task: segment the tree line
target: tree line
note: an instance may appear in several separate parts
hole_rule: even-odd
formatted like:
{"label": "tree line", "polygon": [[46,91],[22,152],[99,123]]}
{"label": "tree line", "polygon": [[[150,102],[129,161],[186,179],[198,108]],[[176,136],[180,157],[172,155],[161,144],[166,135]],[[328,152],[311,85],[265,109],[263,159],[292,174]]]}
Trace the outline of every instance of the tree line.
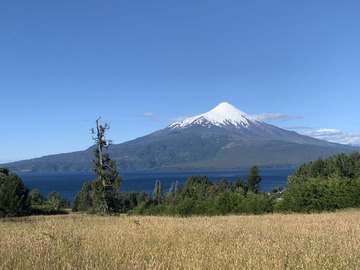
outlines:
{"label": "tree line", "polygon": [[10,217],[30,215],[36,215],[40,214],[44,215],[53,214],[63,214],[68,213],[62,209],[70,207],[70,202],[65,198],[60,197],[59,192],[50,192],[46,198],[40,193],[38,189],[34,189],[30,191],[20,178],[14,173],[10,173],[8,169],[4,168],[0,168],[0,217]]}
{"label": "tree line", "polygon": [[213,182],[205,176],[191,176],[187,179],[182,188],[177,188],[177,182],[173,183],[169,190],[165,193],[162,192],[161,185],[161,181],[156,181],[153,196],[130,211],[130,214],[155,215],[174,215],[179,216],[202,215],[250,214],[259,214],[272,212],[272,206],[273,196],[269,196],[260,192],[260,186],[261,178],[259,174],[258,166],[254,166],[249,170],[246,181],[239,179],[233,183],[224,179],[218,182]]}
{"label": "tree line", "polygon": [[[106,131],[111,127],[106,123],[102,125],[99,117],[96,121],[96,128],[92,130],[94,141],[97,147],[94,153],[93,170],[98,177],[93,181],[84,183],[72,206],[72,210],[106,215],[120,213],[152,215],[178,215],[182,216],[197,215],[257,214],[276,212],[304,212],[308,213],[334,210],[352,207],[360,207],[360,153],[355,152],[348,155],[342,154],[335,155],[326,159],[319,158],[318,160],[301,165],[293,174],[288,177],[287,188],[277,187],[272,192],[267,194],[260,192],[261,178],[258,166],[251,167],[245,180],[239,179],[233,183],[224,179],[218,182],[213,182],[205,176],[190,176],[181,189],[178,182],[174,182],[168,191],[164,192],[160,180],[156,180],[152,196],[141,191],[125,193],[120,192],[121,176],[117,171],[115,161],[111,159],[105,149],[112,142],[106,139]],[[19,177],[5,168],[0,168],[0,217],[8,217],[32,214],[47,214],[66,213],[61,209],[70,207],[69,200],[61,198],[57,192],[51,192],[46,198],[35,189],[30,192]]]}
{"label": "tree line", "polygon": [[338,154],[325,159],[319,158],[318,160],[301,165],[292,175],[288,177],[287,189],[281,197],[281,201],[277,205],[278,211],[293,212],[305,212],[309,213],[313,212],[330,211],[341,209],[354,207],[355,208],[360,207],[360,152],[354,152],[348,155],[342,154]]}

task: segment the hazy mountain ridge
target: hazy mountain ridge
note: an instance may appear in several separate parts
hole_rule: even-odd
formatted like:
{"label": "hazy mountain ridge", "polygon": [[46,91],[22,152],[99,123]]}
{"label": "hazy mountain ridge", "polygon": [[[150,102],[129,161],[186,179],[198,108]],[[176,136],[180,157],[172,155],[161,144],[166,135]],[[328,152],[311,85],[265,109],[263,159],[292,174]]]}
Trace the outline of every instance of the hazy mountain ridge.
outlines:
{"label": "hazy mountain ridge", "polygon": [[[116,160],[119,170],[126,169],[216,169],[248,167],[253,165],[264,166],[295,166],[322,157],[326,157],[341,152],[348,153],[360,148],[332,143],[306,136],[259,121],[224,101],[209,112],[174,123],[163,129],[142,137],[123,143],[109,146],[109,152],[111,157]],[[54,155],[28,160],[9,163],[4,165],[12,170],[51,171],[74,171],[91,170],[94,147],[85,150],[71,153]]]}

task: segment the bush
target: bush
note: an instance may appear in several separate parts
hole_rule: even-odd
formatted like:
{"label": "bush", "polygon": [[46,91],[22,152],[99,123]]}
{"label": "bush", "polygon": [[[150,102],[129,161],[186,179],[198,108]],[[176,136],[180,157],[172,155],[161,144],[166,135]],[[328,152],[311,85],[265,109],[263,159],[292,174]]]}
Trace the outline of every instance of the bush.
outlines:
{"label": "bush", "polygon": [[338,177],[333,177],[326,179],[311,178],[306,181],[299,181],[293,184],[283,193],[282,200],[277,204],[276,209],[278,211],[293,212],[304,212],[309,213],[327,211],[333,211],[333,210],[360,206],[360,178],[354,179],[349,179]]}
{"label": "bush", "polygon": [[241,213],[243,210],[242,204],[244,200],[244,196],[240,193],[236,192],[236,193],[228,191],[225,191],[215,198],[214,202],[214,206],[216,214],[224,215],[229,214]]}
{"label": "bush", "polygon": [[44,204],[46,200],[44,196],[40,194],[39,189],[34,189],[30,191],[29,198],[31,206],[39,205],[43,205]]}
{"label": "bush", "polygon": [[10,217],[21,216],[29,214],[30,204],[28,196],[29,194],[29,190],[22,181],[17,175],[13,173],[9,174],[9,171],[6,169],[0,169],[0,217]]}
{"label": "bush", "polygon": [[248,193],[246,197],[243,202],[244,212],[244,213],[249,214],[261,214],[273,212],[274,208],[274,197],[264,194],[260,194]]}

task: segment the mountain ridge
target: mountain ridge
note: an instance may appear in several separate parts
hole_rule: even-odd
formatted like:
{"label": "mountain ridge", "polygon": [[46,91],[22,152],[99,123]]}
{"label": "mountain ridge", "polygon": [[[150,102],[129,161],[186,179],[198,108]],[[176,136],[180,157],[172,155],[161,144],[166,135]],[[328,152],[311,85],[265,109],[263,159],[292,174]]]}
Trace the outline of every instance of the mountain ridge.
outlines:
{"label": "mountain ridge", "polygon": [[[360,148],[342,145],[325,141],[302,135],[292,131],[285,130],[258,120],[224,101],[208,112],[176,122],[160,130],[124,143],[109,146],[110,157],[116,161],[119,169],[145,170],[164,169],[231,169],[249,167],[253,165],[272,167],[278,167],[297,166],[303,163],[342,152],[347,153],[359,150]],[[47,156],[39,158],[3,164],[10,169],[16,171],[26,170],[31,171],[78,171],[91,170],[94,146],[83,151]]]}

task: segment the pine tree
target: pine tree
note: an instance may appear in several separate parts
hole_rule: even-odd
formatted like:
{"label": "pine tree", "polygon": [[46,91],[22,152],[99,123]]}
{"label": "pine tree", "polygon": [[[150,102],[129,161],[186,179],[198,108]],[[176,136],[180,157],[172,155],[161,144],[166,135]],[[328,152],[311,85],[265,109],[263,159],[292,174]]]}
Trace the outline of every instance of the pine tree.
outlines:
{"label": "pine tree", "polygon": [[162,192],[162,184],[160,180],[156,180],[155,185],[154,191],[153,194],[153,199],[156,203],[160,203],[161,202]]}
{"label": "pine tree", "polygon": [[28,196],[29,194],[29,189],[25,186],[23,182],[16,174],[12,173],[9,174],[8,170],[4,168],[0,168],[0,217],[9,217],[20,216],[25,215],[29,213],[30,203]]}
{"label": "pine tree", "polygon": [[98,213],[109,214],[113,212],[119,212],[120,210],[119,199],[120,201],[119,190],[121,182],[121,178],[116,169],[116,165],[114,160],[110,159],[109,154],[104,152],[104,151],[111,142],[110,140],[106,140],[105,135],[106,132],[110,127],[106,122],[103,126],[99,123],[101,119],[100,116],[96,121],[96,129],[91,129],[92,134],[94,134],[93,138],[97,147],[94,152],[95,158],[93,161],[93,170],[97,176],[96,180],[84,184],[81,191],[76,196],[73,208],[74,211],[88,211],[92,213]]}
{"label": "pine tree", "polygon": [[101,118],[99,117],[96,121],[96,130],[92,129],[92,134],[97,135],[93,138],[97,146],[96,150],[94,151],[95,157],[93,161],[93,170],[96,174],[98,176],[93,186],[94,187],[93,192],[94,197],[93,199],[93,203],[96,212],[102,212],[106,214],[116,211],[116,203],[121,181],[121,178],[116,169],[115,161],[109,158],[109,154],[104,152],[104,148],[113,142],[106,140],[105,135],[106,131],[111,127],[106,123],[102,126],[99,122]]}
{"label": "pine tree", "polygon": [[260,192],[260,183],[262,179],[260,175],[259,176],[259,171],[258,166],[254,165],[256,166],[251,167],[247,176],[247,187],[249,192],[253,192],[256,193]]}

